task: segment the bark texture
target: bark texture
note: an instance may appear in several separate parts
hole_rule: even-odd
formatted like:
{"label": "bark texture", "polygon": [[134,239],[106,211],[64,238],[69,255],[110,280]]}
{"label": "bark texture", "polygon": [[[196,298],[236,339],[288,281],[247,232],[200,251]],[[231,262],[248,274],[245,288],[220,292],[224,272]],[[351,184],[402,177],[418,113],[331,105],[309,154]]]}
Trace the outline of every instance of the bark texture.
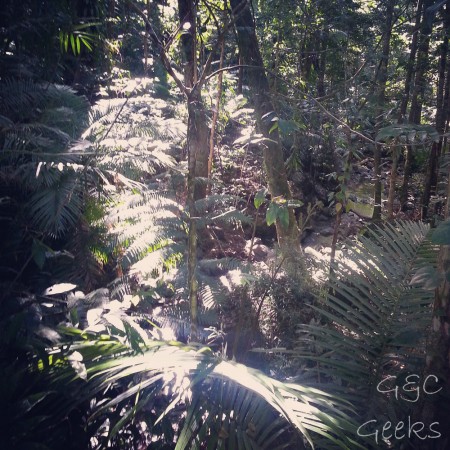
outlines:
{"label": "bark texture", "polygon": [[[275,123],[270,120],[275,116],[274,107],[270,95],[269,83],[265,71],[255,30],[255,25],[248,2],[244,2],[240,0],[231,0],[230,2],[235,20],[240,57],[245,65],[250,66],[247,70],[247,78],[250,88],[259,130],[266,139],[263,145],[264,164],[268,186],[272,199],[282,197],[286,200],[291,199],[292,195],[288,184],[278,130],[269,131]],[[289,224],[284,224],[278,219],[276,224],[278,243],[286,263],[286,267],[292,275],[302,262],[298,227],[293,209],[289,207]]]}
{"label": "bark texture", "polygon": [[[377,111],[376,115],[377,119],[377,130],[382,124],[384,116],[384,110],[386,98],[386,85],[388,77],[388,66],[390,54],[390,46],[393,23],[393,17],[395,2],[387,2],[386,12],[385,14],[386,20],[385,27],[383,31],[382,42],[382,54],[378,69],[376,80]],[[382,199],[381,166],[381,145],[376,144],[374,150],[374,170],[375,174],[374,185],[374,208],[372,220],[376,221],[381,220]]]}
{"label": "bark texture", "polygon": [[[423,5],[423,11],[420,29],[420,34],[418,38],[418,46],[414,77],[414,85],[411,97],[411,105],[408,119],[410,124],[420,124],[425,90],[427,82],[426,77],[429,66],[429,56],[431,28],[425,18],[426,11],[428,7],[432,6],[434,0],[424,0]],[[411,179],[414,156],[412,145],[407,145],[405,151],[405,160],[403,181],[400,194],[400,202],[404,211],[408,200],[409,180]]]}
{"label": "bark texture", "polygon": [[[450,8],[447,4],[444,15],[444,21],[442,43],[440,47],[440,54],[438,76],[438,88],[436,98],[436,129],[439,134],[444,134],[448,116],[448,97],[450,82],[450,64],[447,63],[449,47],[450,21]],[[431,195],[436,193],[436,189],[438,176],[439,159],[443,145],[444,137],[441,137],[438,142],[434,142],[429,155],[424,184],[424,191],[422,197],[422,220],[427,219],[430,199]]]}

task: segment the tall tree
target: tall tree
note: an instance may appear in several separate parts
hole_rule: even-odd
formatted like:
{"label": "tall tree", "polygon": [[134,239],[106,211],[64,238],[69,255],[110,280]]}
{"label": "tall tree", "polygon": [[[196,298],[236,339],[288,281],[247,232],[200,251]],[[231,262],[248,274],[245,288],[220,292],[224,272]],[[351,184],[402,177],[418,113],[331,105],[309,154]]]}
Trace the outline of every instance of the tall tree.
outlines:
{"label": "tall tree", "polygon": [[287,267],[292,274],[296,273],[296,268],[301,262],[301,251],[299,239],[299,232],[293,208],[289,207],[287,203],[292,197],[288,183],[278,129],[273,127],[274,123],[272,120],[275,116],[274,107],[270,95],[269,83],[266,74],[255,30],[255,24],[248,1],[230,0],[236,27],[239,50],[243,62],[247,67],[247,77],[255,109],[258,128],[265,138],[263,149],[264,164],[269,190],[273,201],[280,200],[286,210],[286,214],[277,218],[276,223],[278,242]]}
{"label": "tall tree", "polygon": [[438,282],[435,291],[432,324],[428,339],[425,375],[433,377],[438,380],[440,395],[433,398],[426,396],[422,401],[423,405],[420,419],[423,423],[428,424],[437,421],[440,426],[442,435],[432,448],[439,450],[445,450],[449,448],[450,442],[450,433],[448,427],[443,426],[448,420],[448,397],[450,390],[450,279],[450,171],[447,170],[448,181],[447,186],[447,198],[444,215],[446,221],[433,233],[433,239],[437,244],[441,244],[438,262],[438,273],[436,278]]}
{"label": "tall tree", "polygon": [[414,27],[412,31],[412,37],[410,47],[409,55],[407,64],[405,77],[405,81],[402,98],[398,115],[398,123],[403,123],[406,117],[406,113],[410,97],[411,87],[414,71],[416,55],[417,51],[418,39],[421,21],[421,17],[423,6],[423,0],[418,0],[416,10],[416,19]]}
{"label": "tall tree", "polygon": [[184,83],[186,88],[188,105],[188,126],[187,147],[189,158],[189,172],[194,178],[194,189],[193,196],[194,200],[198,200],[206,196],[206,189],[207,185],[205,181],[208,177],[209,141],[209,119],[206,112],[201,95],[201,87],[198,83],[197,52],[197,17],[196,8],[194,0],[178,0],[178,9],[181,29],[182,29],[181,41],[184,66]]}
{"label": "tall tree", "polygon": [[440,46],[440,53],[438,71],[438,84],[436,96],[436,112],[435,123],[436,129],[441,136],[439,141],[433,143],[428,159],[424,185],[424,191],[422,197],[422,219],[426,219],[428,215],[428,210],[430,197],[436,188],[438,175],[438,162],[443,144],[444,140],[443,134],[449,117],[448,107],[450,80],[450,64],[448,63],[449,47],[450,21],[450,7],[448,4],[445,9],[442,33],[442,42]]}
{"label": "tall tree", "polygon": [[[376,93],[377,103],[376,116],[378,120],[377,128],[379,128],[379,124],[383,121],[385,104],[386,89],[386,85],[388,77],[388,67],[390,51],[392,29],[394,22],[394,13],[395,1],[389,0],[385,4],[386,10],[384,16],[385,18],[381,46],[382,51],[381,58],[378,68],[376,79]],[[374,149],[374,169],[375,173],[374,190],[374,203],[373,220],[381,220],[381,192],[382,188],[381,183],[381,145],[377,143]]]}
{"label": "tall tree", "polygon": [[[429,60],[430,38],[432,29],[432,25],[427,14],[427,9],[433,5],[434,0],[424,0],[421,18],[420,33],[418,39],[417,55],[414,76],[414,84],[411,96],[411,103],[408,121],[414,124],[421,124],[422,107],[424,100],[425,88],[427,83],[427,79],[429,66]],[[405,210],[408,197],[409,182],[412,172],[413,158],[414,158],[412,145],[407,145],[405,151],[405,158],[403,182],[401,187],[400,198],[401,208]]]}

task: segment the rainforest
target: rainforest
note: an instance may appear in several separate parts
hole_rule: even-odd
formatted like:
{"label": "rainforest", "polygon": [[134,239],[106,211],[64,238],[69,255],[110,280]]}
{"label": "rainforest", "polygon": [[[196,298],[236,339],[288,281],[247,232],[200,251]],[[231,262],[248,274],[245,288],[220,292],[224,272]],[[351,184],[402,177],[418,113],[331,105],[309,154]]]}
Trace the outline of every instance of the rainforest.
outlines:
{"label": "rainforest", "polygon": [[7,450],[171,450],[342,449],[447,450],[450,446],[450,212],[450,2],[444,0],[2,0],[0,10],[0,448]]}

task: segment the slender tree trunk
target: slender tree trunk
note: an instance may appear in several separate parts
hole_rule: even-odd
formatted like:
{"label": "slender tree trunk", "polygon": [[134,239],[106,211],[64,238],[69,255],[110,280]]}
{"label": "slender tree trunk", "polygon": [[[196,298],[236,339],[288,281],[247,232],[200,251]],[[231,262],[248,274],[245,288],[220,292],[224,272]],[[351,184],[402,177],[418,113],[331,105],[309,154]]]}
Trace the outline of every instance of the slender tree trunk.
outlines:
{"label": "slender tree trunk", "polygon": [[[441,389],[440,395],[425,396],[421,411],[421,421],[427,425],[433,422],[439,422],[439,431],[442,435],[435,443],[434,450],[448,450],[450,443],[450,434],[448,426],[448,396],[450,392],[450,270],[450,242],[446,245],[441,245],[438,261],[438,268],[441,278],[440,284],[436,289],[433,310],[433,318],[427,348],[425,376],[432,376],[434,382],[437,377],[436,389]],[[448,180],[447,193],[447,201],[445,211],[445,218],[449,221],[450,193],[450,172],[447,171]]]}
{"label": "slender tree trunk", "polygon": [[[147,22],[145,24],[144,45],[144,72],[147,76],[148,66],[148,50],[149,30],[149,26]],[[146,0],[146,4],[147,16],[150,21],[150,0]]]}
{"label": "slender tree trunk", "polygon": [[[383,123],[386,91],[386,85],[388,77],[388,66],[390,54],[390,44],[393,24],[393,20],[395,1],[388,1],[385,14],[386,20],[382,38],[382,54],[376,79],[377,115],[377,124],[376,128],[379,129]],[[374,170],[375,174],[374,187],[374,208],[372,220],[376,221],[381,220],[382,199],[381,170],[381,152],[382,146],[376,143],[374,150]]]}
{"label": "slender tree trunk", "polygon": [[189,211],[188,256],[188,280],[191,326],[190,341],[198,341],[198,287],[196,274],[197,262],[197,242],[198,238],[197,221],[197,214],[195,206],[195,201],[206,197],[208,170],[209,146],[209,135],[208,120],[201,96],[200,88],[194,88],[198,78],[197,72],[196,25],[196,10],[194,0],[178,0],[178,8],[180,24],[184,32],[181,37],[181,43],[184,66],[184,84],[187,89],[188,115],[187,143],[188,161],[188,197],[187,204]]}
{"label": "slender tree trunk", "polygon": [[413,31],[407,68],[405,79],[404,93],[402,97],[402,101],[400,107],[398,115],[398,122],[399,124],[404,122],[409,101],[412,81],[414,73],[415,63],[420,26],[423,3],[423,0],[418,0],[416,11],[416,20],[415,25]]}
{"label": "slender tree trunk", "polygon": [[187,139],[188,145],[187,151],[190,156],[189,161],[189,171],[195,176],[194,185],[194,200],[198,200],[202,198],[206,197],[208,172],[209,146],[209,129],[208,125],[209,121],[201,96],[200,89],[193,89],[198,77],[197,73],[196,42],[196,10],[194,0],[178,0],[179,14],[180,22],[182,27],[186,32],[181,35],[181,42],[184,64],[184,69],[185,85],[188,89],[192,89],[188,96],[188,135]]}
{"label": "slender tree trunk", "polygon": [[[291,194],[287,179],[283,157],[283,153],[277,129],[270,131],[274,123],[270,121],[274,114],[274,108],[270,96],[268,80],[265,71],[255,31],[255,26],[248,2],[243,2],[239,0],[231,0],[230,3],[236,19],[236,26],[239,50],[243,63],[252,67],[248,69],[247,74],[254,104],[258,127],[260,131],[266,139],[263,150],[264,164],[269,189],[272,199],[281,197],[287,200],[291,199]],[[290,270],[291,274],[295,274],[295,267],[302,262],[299,238],[299,232],[293,208],[288,208],[289,220],[287,224],[278,219],[276,223],[278,242],[282,253],[287,263],[286,268]]]}
{"label": "slender tree trunk", "polygon": [[[216,127],[219,114],[222,92],[222,88],[223,72],[218,73],[217,89],[216,98],[211,126],[209,145],[208,174],[208,180],[212,179],[211,178],[213,159],[214,154],[215,134]],[[224,53],[224,39],[222,38],[220,45],[220,57],[219,70],[223,69]],[[210,190],[210,185],[208,182],[208,190]]]}
{"label": "slender tree trunk", "polygon": [[[443,41],[441,45],[440,52],[438,86],[436,102],[436,128],[439,133],[443,135],[448,115],[448,95],[445,102],[448,90],[450,70],[450,66],[447,62],[449,46],[448,41],[450,29],[450,7],[446,6],[443,32]],[[424,186],[424,191],[422,197],[422,220],[427,219],[429,203],[431,195],[435,192],[437,183],[439,159],[444,137],[441,137],[438,142],[433,142],[429,156],[426,171]]]}
{"label": "slender tree trunk", "polygon": [[[429,66],[429,57],[430,37],[431,31],[426,20],[424,20],[426,9],[433,4],[433,0],[424,0],[418,48],[415,74],[414,79],[414,86],[411,98],[411,104],[409,116],[409,122],[415,124],[421,124],[421,118],[422,108],[426,83],[426,76]],[[400,202],[403,210],[405,210],[408,198],[409,181],[412,174],[412,168],[414,157],[412,145],[407,145],[405,151],[405,160],[403,181],[400,194]]]}
{"label": "slender tree trunk", "polygon": [[397,174],[398,160],[398,155],[397,142],[396,140],[392,146],[392,164],[390,178],[390,182],[388,198],[387,205],[387,212],[388,220],[393,220],[393,208],[395,196],[395,190]]}
{"label": "slender tree trunk", "polygon": [[115,16],[115,0],[108,0],[107,6],[108,8],[108,12],[107,17],[108,19],[106,23],[106,34],[109,39],[113,39],[113,25],[112,27],[113,20]]}
{"label": "slender tree trunk", "polygon": [[238,95],[242,95],[243,91],[243,68],[242,66],[243,64],[241,56],[239,55],[238,63],[239,65],[238,73],[237,92]]}
{"label": "slender tree trunk", "polygon": [[321,31],[321,41],[319,59],[318,69],[317,90],[317,95],[319,98],[325,96],[325,77],[327,57],[327,50],[329,34],[329,30],[326,29]]}

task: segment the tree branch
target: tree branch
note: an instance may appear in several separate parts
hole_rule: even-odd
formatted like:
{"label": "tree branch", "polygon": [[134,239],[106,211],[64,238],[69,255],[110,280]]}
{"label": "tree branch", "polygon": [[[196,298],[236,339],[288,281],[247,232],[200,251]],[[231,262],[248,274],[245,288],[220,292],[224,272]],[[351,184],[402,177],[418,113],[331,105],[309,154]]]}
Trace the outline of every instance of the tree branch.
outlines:
{"label": "tree branch", "polygon": [[142,10],[135,4],[133,0],[127,0],[127,2],[130,6],[144,21],[149,28],[149,34],[153,42],[157,48],[159,53],[160,58],[165,68],[168,73],[173,79],[180,90],[184,95],[188,96],[190,91],[178,77],[171,66],[171,62],[167,54],[164,46],[158,37],[152,26],[152,25],[148,18]]}

